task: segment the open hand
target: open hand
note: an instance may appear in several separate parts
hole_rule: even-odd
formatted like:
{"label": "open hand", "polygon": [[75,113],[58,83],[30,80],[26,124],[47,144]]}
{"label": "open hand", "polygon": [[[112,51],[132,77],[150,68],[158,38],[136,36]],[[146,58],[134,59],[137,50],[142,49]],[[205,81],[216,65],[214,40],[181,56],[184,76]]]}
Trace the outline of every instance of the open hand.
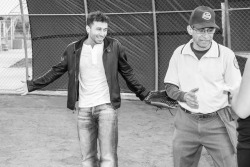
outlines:
{"label": "open hand", "polygon": [[23,84],[22,87],[20,87],[15,90],[18,94],[23,95],[27,95],[28,93],[28,89],[27,82],[22,81]]}
{"label": "open hand", "polygon": [[188,106],[192,108],[198,108],[199,106],[196,94],[195,94],[199,89],[200,88],[195,88],[189,91],[190,92],[185,93],[184,98]]}

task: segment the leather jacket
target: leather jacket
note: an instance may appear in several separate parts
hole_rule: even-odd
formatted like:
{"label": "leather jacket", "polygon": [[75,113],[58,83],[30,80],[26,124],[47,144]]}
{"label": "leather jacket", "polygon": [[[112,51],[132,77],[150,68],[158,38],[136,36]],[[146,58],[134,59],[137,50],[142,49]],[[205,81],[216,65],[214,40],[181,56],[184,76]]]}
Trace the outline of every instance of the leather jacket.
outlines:
{"label": "leather jacket", "polygon": [[[112,105],[115,109],[119,108],[121,104],[120,89],[118,78],[118,71],[124,79],[129,89],[136,94],[136,96],[140,98],[140,100],[144,100],[147,95],[149,91],[139,83],[131,67],[128,63],[126,54],[124,48],[119,41],[113,38],[107,37],[104,40],[103,62],[106,76],[110,94],[110,98]],[[71,109],[71,110],[75,109],[75,104],[78,100],[79,94],[79,65],[81,52],[83,43],[88,37],[86,36],[78,41],[72,43],[68,45],[59,63],[51,68],[47,73],[40,77],[27,82],[29,92],[42,88],[46,86],[54,81],[60,77],[66,72],[68,72],[68,91],[67,108]]]}

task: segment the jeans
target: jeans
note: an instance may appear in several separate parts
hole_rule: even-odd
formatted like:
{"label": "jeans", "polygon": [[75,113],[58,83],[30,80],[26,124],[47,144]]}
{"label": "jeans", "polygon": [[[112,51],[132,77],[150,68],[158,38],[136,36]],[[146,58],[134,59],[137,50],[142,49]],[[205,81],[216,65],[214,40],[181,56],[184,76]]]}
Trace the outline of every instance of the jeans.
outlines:
{"label": "jeans", "polygon": [[[118,137],[118,117],[117,110],[113,109],[112,104],[103,104],[94,107],[82,108],[78,109],[78,134],[80,142],[80,146],[82,155],[82,163],[83,167],[117,167],[118,165],[117,151]],[[97,140],[98,138],[99,150],[100,150],[99,155],[98,159]]]}
{"label": "jeans", "polygon": [[[227,130],[225,125],[218,114],[214,116],[209,118],[199,118],[194,115],[186,113],[179,108],[175,116],[174,121],[175,128],[174,135],[173,144],[174,166],[177,167],[191,167],[197,166],[199,161],[202,148],[204,146],[209,154],[210,154],[213,160],[215,167],[237,167],[237,161],[235,152]],[[216,112],[223,112],[224,109],[222,109]]]}

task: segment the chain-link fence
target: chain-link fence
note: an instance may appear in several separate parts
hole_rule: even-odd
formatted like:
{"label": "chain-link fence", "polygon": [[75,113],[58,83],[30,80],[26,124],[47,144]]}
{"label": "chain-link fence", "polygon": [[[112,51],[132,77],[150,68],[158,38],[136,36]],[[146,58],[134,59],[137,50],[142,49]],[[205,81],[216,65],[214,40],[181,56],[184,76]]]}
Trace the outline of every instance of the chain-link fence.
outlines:
{"label": "chain-link fence", "polygon": [[[227,45],[230,43],[230,47],[235,51],[242,71],[244,70],[245,59],[241,57],[247,57],[250,47],[248,37],[250,34],[248,20],[249,20],[250,2],[243,0],[229,0],[228,4],[228,8],[230,24],[227,24],[227,30],[230,30],[228,34],[223,35],[224,29],[222,25],[223,19],[223,11],[221,7],[225,0],[216,1],[212,0],[194,0],[190,1],[182,0],[174,1],[176,0],[128,0],[124,1],[118,0],[70,0],[72,1],[38,0],[15,0],[18,2],[15,8],[20,10],[2,15],[0,10],[0,31],[0,41],[1,45],[0,50],[0,67],[1,73],[0,88],[1,92],[6,91],[12,91],[21,85],[21,80],[26,80],[27,70],[29,79],[36,78],[42,75],[51,68],[54,64],[58,63],[67,45],[72,42],[81,39],[85,34],[85,14],[94,11],[99,10],[107,14],[111,20],[109,27],[109,35],[117,39],[125,46],[129,61],[134,69],[139,81],[146,87],[151,90],[164,88],[163,82],[168,66],[168,64],[174,50],[179,46],[189,41],[190,37],[187,32],[186,29],[191,11],[199,5],[209,6],[215,10],[216,14],[216,22],[222,28],[216,32],[214,39],[219,43]],[[65,75],[43,90],[67,90],[67,73]],[[122,78],[120,76],[121,88],[123,92],[130,92]],[[24,10],[24,15],[21,15],[20,1]],[[24,42],[28,44],[24,48]],[[9,3],[5,3],[7,8]]]}
{"label": "chain-link fence", "polygon": [[229,8],[230,28],[230,41],[231,49],[235,52],[236,56],[237,57],[241,72],[243,73],[245,65],[247,59],[250,55],[250,39],[249,41],[250,33],[250,1],[245,1],[247,0],[241,1],[237,1],[235,2],[231,0],[229,0]]}
{"label": "chain-link fence", "polygon": [[[21,81],[25,81],[26,77],[26,71],[29,71],[29,74],[32,75],[31,60],[32,55],[31,48],[31,40],[29,19],[28,16],[22,18],[21,13],[20,2],[22,2],[22,8],[24,13],[28,14],[25,0],[20,1],[18,0],[11,1],[1,0],[0,15],[0,73],[1,77],[0,82],[0,88],[1,92],[7,92],[12,91],[16,88],[22,84]],[[26,65],[25,52],[26,48],[29,64]],[[26,42],[28,44],[24,46],[24,31],[26,34]]]}

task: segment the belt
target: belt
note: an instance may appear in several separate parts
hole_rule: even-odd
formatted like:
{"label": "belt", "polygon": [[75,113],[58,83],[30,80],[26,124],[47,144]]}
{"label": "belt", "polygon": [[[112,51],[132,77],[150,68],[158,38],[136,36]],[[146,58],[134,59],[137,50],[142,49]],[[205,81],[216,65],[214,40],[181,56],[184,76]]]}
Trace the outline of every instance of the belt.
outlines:
{"label": "belt", "polygon": [[210,118],[215,116],[219,114],[216,112],[209,113],[207,114],[199,113],[195,113],[190,111],[186,109],[181,106],[179,107],[186,113],[199,118]]}

